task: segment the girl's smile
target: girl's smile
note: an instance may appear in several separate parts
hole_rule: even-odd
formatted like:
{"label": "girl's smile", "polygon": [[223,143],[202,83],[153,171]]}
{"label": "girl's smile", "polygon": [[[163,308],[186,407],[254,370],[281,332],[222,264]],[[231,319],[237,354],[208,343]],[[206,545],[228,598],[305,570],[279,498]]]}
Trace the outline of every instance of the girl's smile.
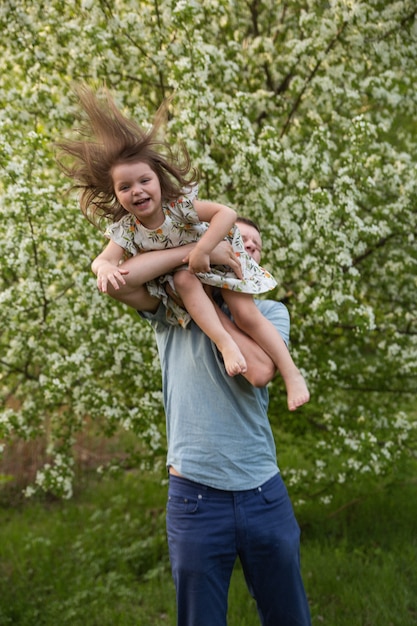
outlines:
{"label": "girl's smile", "polygon": [[115,165],[111,170],[114,190],[117,199],[123,208],[128,212],[135,216],[146,228],[155,229],[159,227],[164,221],[164,214],[162,208],[162,202],[160,182],[157,176],[147,163],[141,162],[123,163]]}

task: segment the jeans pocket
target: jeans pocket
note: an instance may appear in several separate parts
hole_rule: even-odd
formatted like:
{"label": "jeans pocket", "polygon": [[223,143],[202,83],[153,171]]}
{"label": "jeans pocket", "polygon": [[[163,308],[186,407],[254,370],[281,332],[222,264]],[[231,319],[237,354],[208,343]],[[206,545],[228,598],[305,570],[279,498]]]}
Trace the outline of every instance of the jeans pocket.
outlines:
{"label": "jeans pocket", "polygon": [[278,475],[266,482],[259,490],[260,493],[265,503],[270,504],[282,502],[286,502],[288,499],[288,494],[285,486],[280,476]]}
{"label": "jeans pocket", "polygon": [[192,498],[172,495],[168,495],[167,512],[169,514],[193,514],[197,512],[199,504],[198,498]]}

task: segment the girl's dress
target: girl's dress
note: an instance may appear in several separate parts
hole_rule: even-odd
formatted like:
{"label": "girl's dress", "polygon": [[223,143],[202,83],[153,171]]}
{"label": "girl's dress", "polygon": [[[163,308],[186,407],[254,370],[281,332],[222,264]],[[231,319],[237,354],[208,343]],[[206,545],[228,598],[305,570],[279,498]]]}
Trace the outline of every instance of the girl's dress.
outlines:
{"label": "girl's dress", "polygon": [[[132,255],[142,252],[178,247],[188,243],[198,241],[210,225],[205,222],[201,222],[193,205],[193,199],[197,195],[194,191],[184,195],[175,201],[163,204],[162,208],[165,215],[165,222],[155,230],[147,229],[134,215],[128,214],[107,228],[105,235]],[[277,285],[276,281],[266,270],[261,267],[247,254],[238,228],[234,226],[226,238],[231,244],[236,255],[241,262],[243,278],[239,279],[229,267],[224,265],[213,265],[210,272],[196,274],[200,281],[211,286],[255,295],[269,291]],[[165,284],[168,282],[175,293],[172,274],[167,274],[145,284],[150,294],[162,300],[166,308],[167,321],[172,324],[186,326],[191,318],[187,311],[172,299],[165,290]],[[186,264],[181,268],[186,269]]]}

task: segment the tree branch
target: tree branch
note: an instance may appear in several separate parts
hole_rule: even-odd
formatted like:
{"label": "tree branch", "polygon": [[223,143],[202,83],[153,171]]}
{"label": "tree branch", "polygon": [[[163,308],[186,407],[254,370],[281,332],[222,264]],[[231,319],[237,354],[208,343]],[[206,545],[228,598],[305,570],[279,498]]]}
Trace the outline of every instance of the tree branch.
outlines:
{"label": "tree branch", "polygon": [[381,239],[376,243],[374,247],[368,248],[365,252],[353,259],[351,265],[346,265],[342,267],[342,270],[345,274],[352,267],[354,267],[359,264],[373,253],[378,249],[382,247],[389,241],[397,235],[395,233],[391,233],[391,234]]}
{"label": "tree branch", "polygon": [[[294,103],[281,131],[280,136],[281,139],[286,132],[295,114],[299,107],[303,96],[306,91],[308,86],[312,82],[320,67],[322,63],[322,60],[318,60],[314,67],[311,71],[304,84]],[[349,22],[345,21],[339,29],[339,30],[335,36],[328,45],[325,50],[325,54],[327,55],[339,40],[341,35]]]}

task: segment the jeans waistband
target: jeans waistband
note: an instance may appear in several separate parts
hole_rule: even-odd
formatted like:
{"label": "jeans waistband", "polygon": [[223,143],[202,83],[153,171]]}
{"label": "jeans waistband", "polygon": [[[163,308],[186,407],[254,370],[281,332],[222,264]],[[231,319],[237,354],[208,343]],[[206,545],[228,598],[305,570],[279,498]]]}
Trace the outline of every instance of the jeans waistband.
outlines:
{"label": "jeans waistband", "polygon": [[245,490],[240,490],[236,491],[230,490],[222,490],[178,476],[169,473],[169,483],[173,488],[178,487],[186,488],[193,491],[216,495],[217,497],[230,498],[237,494],[243,495],[261,491],[267,484],[275,480],[281,475],[278,471],[273,477],[256,487]]}

